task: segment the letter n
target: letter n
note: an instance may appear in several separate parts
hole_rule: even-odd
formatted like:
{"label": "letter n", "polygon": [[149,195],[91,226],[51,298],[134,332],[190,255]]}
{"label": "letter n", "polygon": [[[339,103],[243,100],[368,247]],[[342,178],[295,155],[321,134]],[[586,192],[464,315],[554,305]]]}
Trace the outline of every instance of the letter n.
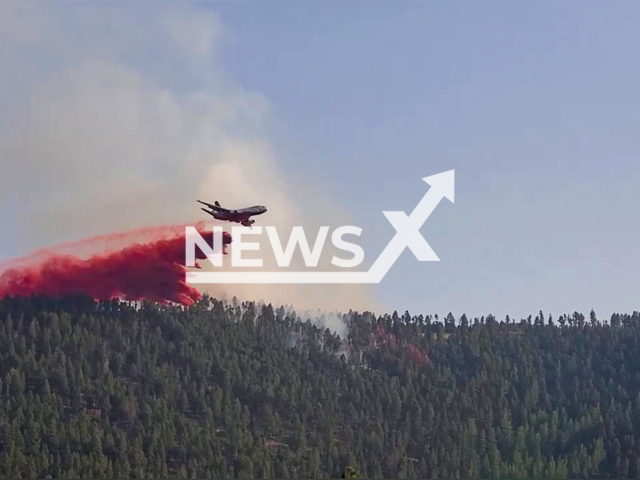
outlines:
{"label": "letter n", "polygon": [[194,227],[188,226],[185,229],[185,265],[188,267],[196,267],[196,261],[195,246],[197,246],[205,255],[212,264],[217,267],[221,267],[223,263],[222,252],[222,227],[218,226],[213,226],[213,249]]}

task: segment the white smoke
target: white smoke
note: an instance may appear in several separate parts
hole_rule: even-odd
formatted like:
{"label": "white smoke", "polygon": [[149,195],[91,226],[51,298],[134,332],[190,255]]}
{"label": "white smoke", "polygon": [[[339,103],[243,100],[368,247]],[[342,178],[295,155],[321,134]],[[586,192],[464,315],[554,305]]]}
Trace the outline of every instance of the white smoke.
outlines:
{"label": "white smoke", "polygon": [[336,312],[320,312],[318,311],[311,314],[307,312],[300,314],[301,317],[310,319],[312,323],[324,329],[328,329],[333,333],[340,336],[341,340],[346,340],[348,333],[348,325],[345,316]]}
{"label": "white smoke", "polygon": [[[348,225],[348,215],[320,194],[310,198],[308,186],[290,180],[280,168],[265,133],[269,120],[269,102],[263,95],[242,89],[226,76],[220,56],[227,35],[218,16],[189,7],[168,11],[164,7],[153,13],[96,5],[38,4],[38,8],[11,2],[0,4],[0,97],[9,99],[0,117],[0,157],[3,163],[0,178],[0,202],[11,206],[13,235],[17,235],[23,254],[44,246],[102,234],[153,225],[203,221],[196,199],[218,200],[232,207],[259,204],[270,207],[263,221],[287,233],[293,225],[304,225],[311,233],[321,225]],[[373,308],[374,301],[360,286],[234,285],[207,289],[215,296],[293,304],[305,308]],[[33,57],[41,60],[41,68],[34,67]],[[300,258],[294,256],[294,265],[300,265]],[[267,260],[265,268],[274,266]]]}

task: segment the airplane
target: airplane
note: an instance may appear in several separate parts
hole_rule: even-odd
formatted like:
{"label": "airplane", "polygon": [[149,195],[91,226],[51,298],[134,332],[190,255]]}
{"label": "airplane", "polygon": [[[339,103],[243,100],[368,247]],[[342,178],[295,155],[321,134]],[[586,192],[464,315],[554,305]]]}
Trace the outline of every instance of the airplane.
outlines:
{"label": "airplane", "polygon": [[198,200],[196,201],[207,206],[210,210],[201,207],[201,209],[216,219],[225,221],[236,222],[248,227],[255,223],[256,220],[249,218],[256,215],[260,215],[266,212],[267,208],[263,206],[255,206],[236,210],[232,210],[221,207],[218,201],[214,201],[214,205]]}

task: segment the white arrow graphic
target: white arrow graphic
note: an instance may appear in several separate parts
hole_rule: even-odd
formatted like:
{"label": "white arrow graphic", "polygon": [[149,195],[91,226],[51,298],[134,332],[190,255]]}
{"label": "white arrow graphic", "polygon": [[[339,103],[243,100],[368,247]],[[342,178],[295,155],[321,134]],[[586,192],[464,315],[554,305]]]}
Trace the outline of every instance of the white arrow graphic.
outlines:
{"label": "white arrow graphic", "polygon": [[380,255],[367,273],[371,278],[371,283],[379,283],[406,247],[408,246],[419,261],[439,261],[438,257],[419,232],[419,230],[444,197],[448,198],[453,204],[454,200],[454,169],[439,174],[423,178],[431,187],[415,208],[409,217],[403,212],[382,212],[396,229],[396,234]]}
{"label": "white arrow graphic", "polygon": [[431,187],[409,216],[400,211],[382,212],[396,229],[396,233],[368,271],[364,272],[241,272],[186,272],[186,282],[191,284],[214,283],[269,283],[273,284],[312,283],[379,283],[407,246],[419,261],[439,261],[438,257],[419,231],[422,226],[444,197],[454,203],[454,169],[438,174],[423,178]]}

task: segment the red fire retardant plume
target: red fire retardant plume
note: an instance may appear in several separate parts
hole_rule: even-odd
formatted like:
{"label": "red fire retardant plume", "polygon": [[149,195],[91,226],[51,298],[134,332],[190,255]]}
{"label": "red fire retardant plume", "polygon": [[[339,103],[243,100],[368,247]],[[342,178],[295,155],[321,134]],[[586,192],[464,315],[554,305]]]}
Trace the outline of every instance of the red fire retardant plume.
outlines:
{"label": "red fire retardant plume", "polygon": [[[145,243],[126,246],[120,250],[94,255],[84,259],[71,255],[54,254],[37,263],[9,269],[0,274],[0,298],[7,296],[18,296],[43,295],[53,297],[60,297],[68,295],[88,295],[97,300],[106,300],[118,298],[126,300],[150,300],[162,303],[173,302],[189,306],[199,299],[201,295],[196,289],[185,282],[185,237],[183,229],[182,234]],[[213,242],[213,232],[199,229],[199,233],[211,246]],[[226,247],[231,241],[230,235],[224,231],[222,244]],[[196,259],[203,259],[207,257],[196,247]]]}

